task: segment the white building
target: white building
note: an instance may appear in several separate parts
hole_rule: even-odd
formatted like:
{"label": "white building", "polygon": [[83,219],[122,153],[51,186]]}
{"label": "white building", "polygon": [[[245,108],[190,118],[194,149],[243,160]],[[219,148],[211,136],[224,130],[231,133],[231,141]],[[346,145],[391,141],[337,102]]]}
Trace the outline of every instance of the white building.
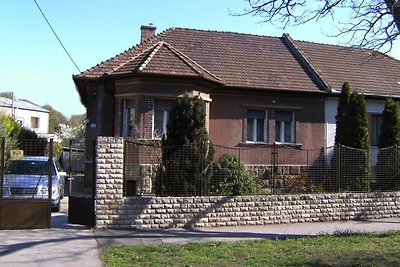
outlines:
{"label": "white building", "polygon": [[44,136],[48,134],[49,124],[49,111],[27,100],[15,99],[14,100],[2,97],[0,97],[0,113],[11,116],[17,121],[21,123],[21,125],[34,131],[40,136]]}

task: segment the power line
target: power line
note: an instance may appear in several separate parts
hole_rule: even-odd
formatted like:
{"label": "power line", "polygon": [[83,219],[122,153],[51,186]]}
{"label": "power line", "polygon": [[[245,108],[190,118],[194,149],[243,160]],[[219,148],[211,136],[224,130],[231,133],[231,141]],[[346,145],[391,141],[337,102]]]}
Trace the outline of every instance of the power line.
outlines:
{"label": "power line", "polygon": [[69,53],[58,36],[43,12],[36,0],[33,0],[35,3],[40,12],[50,28],[58,41],[64,50],[66,54],[67,54],[71,61],[79,72],[81,72],[81,71]]}

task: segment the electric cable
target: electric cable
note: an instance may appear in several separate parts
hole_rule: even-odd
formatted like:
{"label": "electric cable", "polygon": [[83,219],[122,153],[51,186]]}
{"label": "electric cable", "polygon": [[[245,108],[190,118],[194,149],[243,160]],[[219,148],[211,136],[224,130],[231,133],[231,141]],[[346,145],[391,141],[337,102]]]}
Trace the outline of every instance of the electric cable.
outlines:
{"label": "electric cable", "polygon": [[51,25],[49,21],[40,7],[36,0],[33,0],[35,3],[40,12],[45,20],[52,31],[54,35],[62,47],[66,54],[67,54],[71,61],[79,72],[81,72],[81,71],[75,62],[72,57],[69,53],[64,45]]}

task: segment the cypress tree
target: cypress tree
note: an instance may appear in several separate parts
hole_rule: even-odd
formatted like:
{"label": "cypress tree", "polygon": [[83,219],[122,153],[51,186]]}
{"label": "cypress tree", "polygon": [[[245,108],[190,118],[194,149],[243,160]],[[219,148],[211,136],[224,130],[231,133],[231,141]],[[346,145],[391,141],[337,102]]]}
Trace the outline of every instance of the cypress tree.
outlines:
{"label": "cypress tree", "polygon": [[342,181],[342,188],[351,191],[363,191],[361,192],[369,191],[369,147],[368,122],[367,107],[364,95],[353,92],[350,97],[349,104],[345,120],[348,122],[346,132],[346,136],[343,137],[343,144],[344,146],[341,151],[341,163],[342,173],[341,177]]}
{"label": "cypress tree", "polygon": [[379,148],[383,148],[392,146],[400,144],[400,120],[399,105],[392,98],[388,98],[385,104],[385,107],[382,116],[382,122],[378,145]]}
{"label": "cypress tree", "polygon": [[348,131],[349,127],[348,122],[348,112],[351,94],[351,90],[349,82],[345,82],[342,86],[339,98],[337,109],[337,113],[335,117],[336,121],[335,144],[333,155],[331,160],[331,164],[332,170],[330,171],[331,177],[324,182],[324,186],[325,190],[330,191],[336,192],[341,190],[341,172],[342,168],[341,161],[342,155],[338,151],[342,148],[339,146],[348,143],[346,139],[348,135]]}
{"label": "cypress tree", "polygon": [[336,124],[335,145],[342,144],[346,135],[347,125],[346,115],[348,108],[350,100],[351,93],[350,84],[346,81],[342,86],[341,92],[339,97],[339,101],[337,109],[337,115],[335,116],[336,122]]}
{"label": "cypress tree", "polygon": [[377,189],[383,191],[394,190],[398,190],[399,180],[399,155],[397,146],[400,144],[400,116],[399,105],[392,98],[388,98],[385,104],[385,107],[382,116],[382,122],[378,145],[379,146],[378,159],[376,167],[376,179]]}
{"label": "cypress tree", "polygon": [[370,146],[368,130],[368,119],[367,106],[364,95],[353,92],[350,98],[347,114],[345,120],[347,124],[346,134],[344,137],[344,144],[351,147],[361,149],[369,149]]}
{"label": "cypress tree", "polygon": [[204,195],[208,189],[209,180],[212,174],[212,164],[214,153],[214,148],[209,140],[207,131],[205,127],[206,118],[205,103],[200,97],[190,98],[186,93],[183,98],[178,98],[170,111],[169,118],[167,125],[167,136],[162,141],[162,163],[157,174],[155,184],[156,194],[164,196],[200,195]]}

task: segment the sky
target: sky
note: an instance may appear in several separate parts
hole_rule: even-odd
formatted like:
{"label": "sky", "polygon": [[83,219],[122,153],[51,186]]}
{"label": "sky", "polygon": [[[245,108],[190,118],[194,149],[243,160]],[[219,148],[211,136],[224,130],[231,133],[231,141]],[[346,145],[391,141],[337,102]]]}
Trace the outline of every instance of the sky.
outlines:
{"label": "sky", "polygon": [[[332,44],[345,44],[347,39],[330,37],[335,31],[335,26],[330,19],[314,23],[283,29],[276,25],[261,23],[261,17],[245,16],[233,16],[232,13],[241,13],[247,6],[246,0],[81,0],[36,0],[62,42],[81,71],[88,69],[122,52],[139,43],[140,37],[140,26],[152,24],[157,27],[157,34],[173,27],[236,32],[280,37],[284,33],[289,33],[293,39]],[[0,0],[0,92],[13,91],[17,98],[29,100],[39,105],[48,104],[68,117],[75,114],[83,114],[86,110],[81,103],[71,76],[79,73],[53,34],[33,0]],[[400,60],[400,40],[398,40],[390,55]]]}

